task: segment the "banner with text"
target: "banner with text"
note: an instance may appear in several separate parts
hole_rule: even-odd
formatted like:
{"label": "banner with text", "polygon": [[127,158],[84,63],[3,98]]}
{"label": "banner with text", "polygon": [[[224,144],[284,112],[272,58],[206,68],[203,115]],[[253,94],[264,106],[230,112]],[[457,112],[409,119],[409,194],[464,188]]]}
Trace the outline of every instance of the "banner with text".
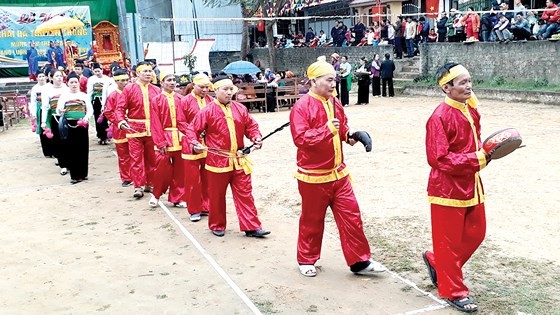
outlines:
{"label": "banner with text", "polygon": [[43,34],[35,33],[35,29],[43,23],[58,15],[79,19],[84,25],[84,27],[70,30],[63,30],[64,39],[69,40],[78,47],[79,55],[85,57],[88,51],[91,47],[92,35],[92,28],[90,14],[90,8],[86,6],[33,7],[4,7],[0,6],[0,67],[27,67],[26,53],[29,48],[30,41],[34,41],[39,55],[39,61],[47,61],[46,54],[50,41],[57,41],[60,43],[62,38],[59,31],[48,34]]}

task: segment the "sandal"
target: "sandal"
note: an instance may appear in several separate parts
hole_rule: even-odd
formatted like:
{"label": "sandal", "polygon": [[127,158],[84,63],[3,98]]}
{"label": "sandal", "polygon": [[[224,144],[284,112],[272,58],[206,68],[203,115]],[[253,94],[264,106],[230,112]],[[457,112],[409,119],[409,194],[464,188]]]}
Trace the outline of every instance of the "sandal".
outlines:
{"label": "sandal", "polygon": [[149,206],[153,208],[155,208],[158,204],[159,200],[154,196],[152,195],[149,201]]}
{"label": "sandal", "polygon": [[[475,312],[478,310],[477,305],[476,305],[474,300],[470,297],[465,297],[461,298],[458,298],[453,300],[449,299],[446,299],[446,302],[453,307],[458,310],[464,312],[470,313]],[[471,306],[472,307],[467,307],[467,306]]]}
{"label": "sandal", "polygon": [[139,199],[143,197],[144,195],[144,191],[143,193],[142,188],[135,188],[135,190],[133,196],[134,198]]}
{"label": "sandal", "polygon": [[317,275],[317,271],[314,265],[299,265],[299,268],[300,272],[303,276],[310,277],[314,277]]}
{"label": "sandal", "polygon": [[61,168],[60,172],[60,176],[61,175],[63,176],[68,174],[68,172],[67,168]]}
{"label": "sandal", "polygon": [[436,270],[433,267],[430,263],[427,257],[427,251],[426,251],[422,253],[422,257],[428,269],[429,275],[431,280],[433,284],[436,288],[438,287]]}

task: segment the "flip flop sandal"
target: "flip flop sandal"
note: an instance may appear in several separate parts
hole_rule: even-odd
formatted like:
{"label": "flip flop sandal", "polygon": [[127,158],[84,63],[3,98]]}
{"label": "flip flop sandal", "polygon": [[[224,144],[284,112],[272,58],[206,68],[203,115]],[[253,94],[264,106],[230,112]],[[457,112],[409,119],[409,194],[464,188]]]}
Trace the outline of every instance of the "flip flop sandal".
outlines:
{"label": "flip flop sandal", "polygon": [[314,265],[299,265],[299,268],[300,272],[303,276],[310,277],[314,277],[317,275],[317,271]]}
{"label": "flip flop sandal", "polygon": [[422,257],[428,269],[429,275],[431,280],[433,284],[436,288],[438,287],[437,276],[436,271],[432,266],[429,261],[427,257],[426,252],[422,252]]}
{"label": "flip flop sandal", "polygon": [[[478,309],[474,300],[470,297],[466,297],[462,298],[458,298],[453,300],[449,299],[446,299],[446,302],[450,305],[456,309],[460,311],[469,313],[476,312]],[[475,305],[475,307],[473,308],[466,308],[467,305]]]}

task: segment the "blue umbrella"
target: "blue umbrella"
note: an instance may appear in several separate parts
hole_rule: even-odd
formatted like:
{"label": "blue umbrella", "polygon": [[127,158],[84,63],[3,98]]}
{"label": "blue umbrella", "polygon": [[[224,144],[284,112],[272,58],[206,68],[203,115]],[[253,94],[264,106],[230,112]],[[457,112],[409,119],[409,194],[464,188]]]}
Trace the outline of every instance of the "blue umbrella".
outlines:
{"label": "blue umbrella", "polygon": [[221,71],[225,72],[227,74],[233,74],[237,75],[250,74],[256,73],[261,71],[258,67],[253,64],[253,63],[245,61],[237,61],[229,64]]}

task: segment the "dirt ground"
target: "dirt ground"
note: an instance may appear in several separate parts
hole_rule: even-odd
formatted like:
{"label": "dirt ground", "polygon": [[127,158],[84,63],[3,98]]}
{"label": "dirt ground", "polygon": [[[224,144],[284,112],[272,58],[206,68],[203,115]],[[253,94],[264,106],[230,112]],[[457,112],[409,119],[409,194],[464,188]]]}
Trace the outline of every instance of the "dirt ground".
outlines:
{"label": "dirt ground", "polygon": [[[255,164],[253,176],[254,195],[263,226],[273,232],[267,239],[249,239],[240,234],[231,196],[228,192],[228,229],[224,238],[213,237],[207,228],[206,220],[191,224],[186,211],[167,205],[171,216],[162,208],[149,209],[146,196],[139,201],[131,199],[132,188],[121,188],[113,147],[95,145],[94,128],[90,128],[90,156],[89,181],[70,186],[68,176],[60,176],[53,160],[42,157],[38,138],[24,122],[0,135],[0,214],[2,221],[0,268],[3,275],[0,281],[0,314],[82,314],[98,312],[113,314],[247,314],[261,312],[267,314],[400,314],[450,314],[455,312],[430,296],[438,293],[430,282],[420,255],[431,243],[429,208],[426,196],[427,177],[429,172],[424,149],[425,122],[441,98],[416,97],[372,98],[367,106],[349,106],[346,111],[353,129],[369,131],[374,141],[374,152],[366,153],[361,145],[345,146],[345,158],[350,170],[374,257],[392,271],[374,278],[353,276],[345,265],[332,215],[328,217],[319,274],[315,279],[299,275],[295,258],[298,218],[301,203],[294,177],[296,151],[287,129],[265,141],[263,149],[251,154]],[[559,314],[560,233],[557,212],[560,200],[557,188],[560,171],[560,108],[540,104],[518,104],[482,100],[481,111],[484,137],[501,128],[514,127],[521,132],[526,147],[501,160],[492,161],[481,173],[487,196],[487,237],[483,246],[466,266],[465,275],[481,310],[478,314]],[[264,135],[288,121],[288,110],[275,113],[253,113]]]}

